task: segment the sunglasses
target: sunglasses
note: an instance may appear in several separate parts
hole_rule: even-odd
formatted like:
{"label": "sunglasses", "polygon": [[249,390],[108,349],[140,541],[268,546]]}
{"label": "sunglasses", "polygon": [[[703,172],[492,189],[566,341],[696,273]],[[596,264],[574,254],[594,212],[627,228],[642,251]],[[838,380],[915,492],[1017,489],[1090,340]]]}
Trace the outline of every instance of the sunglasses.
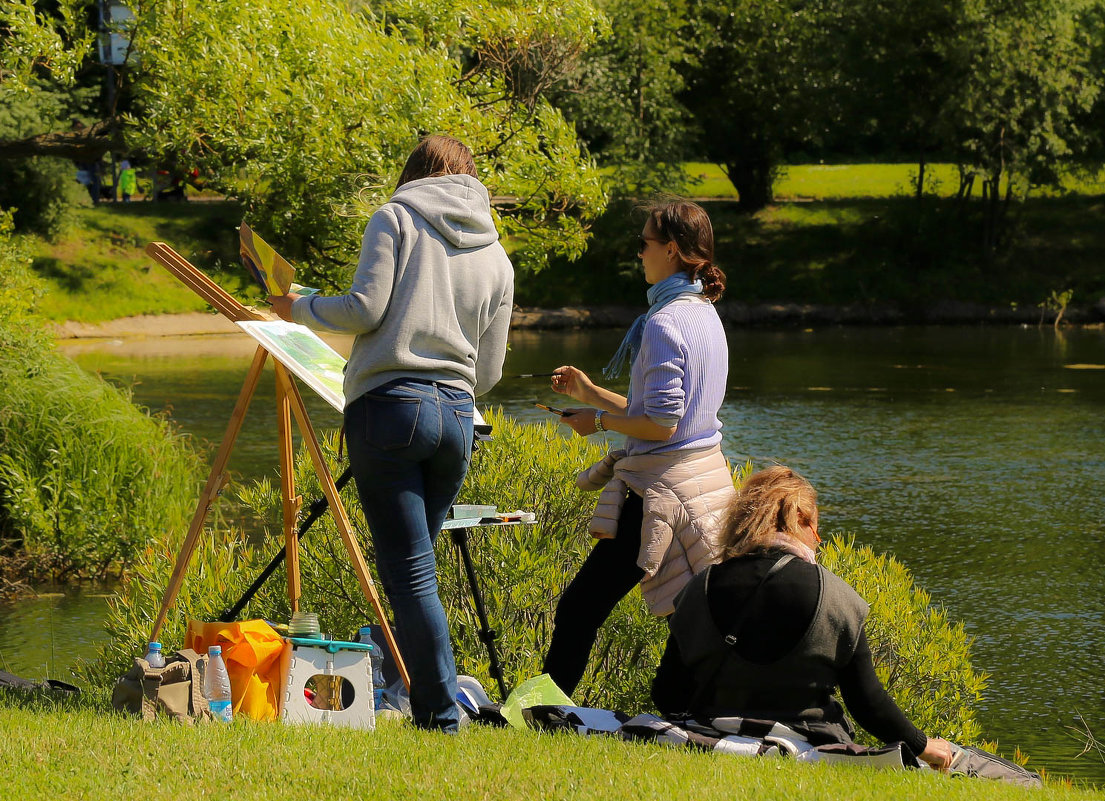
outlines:
{"label": "sunglasses", "polygon": [[638,248],[637,252],[639,256],[644,252],[647,247],[647,243],[651,241],[656,242],[660,242],[664,241],[657,238],[641,236],[638,236]]}

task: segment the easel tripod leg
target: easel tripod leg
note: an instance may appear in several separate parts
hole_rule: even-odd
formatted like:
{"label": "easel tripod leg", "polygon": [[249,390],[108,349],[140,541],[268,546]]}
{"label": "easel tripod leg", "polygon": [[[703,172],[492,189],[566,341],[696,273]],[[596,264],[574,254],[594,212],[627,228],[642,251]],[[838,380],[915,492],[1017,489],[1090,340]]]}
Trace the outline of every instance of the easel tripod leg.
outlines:
{"label": "easel tripod leg", "polygon": [[291,429],[290,400],[286,388],[290,384],[286,370],[281,364],[275,361],[278,430],[284,541],[285,547],[288,594],[291,612],[298,612],[301,593],[301,582],[298,543],[295,527],[301,501],[295,494],[295,475],[294,454]]}
{"label": "easel tripod leg", "polygon": [[496,632],[490,628],[481,592],[468,545],[469,532],[466,528],[451,529],[451,537],[460,552],[471,591],[480,627],[478,635],[487,648],[489,659],[489,674],[496,682],[504,703],[508,696],[501,665],[499,661],[495,644]]}
{"label": "easel tripod leg", "polygon": [[219,449],[178,557],[150,636],[149,641],[156,641],[167,616],[168,610],[175,601],[210,507],[226,483],[226,467],[250,403],[254,394],[268,354],[262,347],[258,347],[249,371],[244,382]]}
{"label": "easel tripod leg", "polygon": [[307,446],[324,492],[329,502],[331,512],[349,555],[363,591],[376,613],[386,640],[394,657],[400,676],[409,691],[410,679],[392,629],[388,623],[379,597],[346,513],[314,432],[301,397],[295,384],[287,375],[278,374],[277,379],[283,383],[291,404],[291,408]]}

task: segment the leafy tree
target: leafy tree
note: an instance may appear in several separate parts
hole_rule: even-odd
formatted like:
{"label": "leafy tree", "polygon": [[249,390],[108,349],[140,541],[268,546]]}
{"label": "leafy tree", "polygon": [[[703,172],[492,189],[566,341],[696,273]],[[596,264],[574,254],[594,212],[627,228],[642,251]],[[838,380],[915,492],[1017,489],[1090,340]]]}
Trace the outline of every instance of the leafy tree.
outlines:
{"label": "leafy tree", "polygon": [[840,116],[837,89],[840,78],[833,50],[838,44],[839,8],[831,2],[733,0],[689,0],[687,33],[692,58],[683,65],[688,87],[683,97],[700,131],[700,146],[708,159],[719,164],[739,193],[740,207],[747,212],[760,209],[772,200],[772,184],[785,153],[800,144],[817,143]]}
{"label": "leafy tree", "polygon": [[14,130],[9,126],[0,132],[0,158],[18,158],[34,156],[60,157],[83,161],[96,161],[114,145],[120,145],[117,128],[111,120],[89,121],[90,103],[103,74],[92,60],[96,33],[87,25],[95,5],[87,0],[61,0],[50,4],[51,12],[41,10],[33,0],[6,0],[0,7],[0,107],[15,104],[38,115],[37,130]]}
{"label": "leafy tree", "polygon": [[610,20],[610,32],[585,53],[578,69],[553,100],[575,125],[590,152],[612,171],[613,192],[638,198],[681,186],[685,179],[678,163],[688,154],[688,114],[678,98],[686,83],[678,68],[688,56],[679,31],[686,14],[685,2],[602,0],[600,7]]}
{"label": "leafy tree", "polygon": [[[337,0],[307,0],[293,9],[274,0],[240,0],[216,4],[156,0],[134,4],[133,51],[141,56],[119,70],[119,91],[133,100],[132,112],[104,122],[124,129],[128,144],[178,171],[199,170],[211,187],[244,200],[249,220],[303,264],[305,279],[334,287],[346,286],[366,214],[389,193],[405,157],[422,133],[453,133],[474,148],[482,178],[496,197],[501,229],[516,245],[514,256],[523,268],[540,270],[549,254],[579,255],[584,247],[588,221],[605,203],[597,172],[582,155],[574,131],[544,97],[596,35],[601,18],[586,0],[561,0],[532,8],[512,1],[489,8],[474,0],[448,3],[427,11],[412,3],[348,3]],[[26,87],[26,75],[49,70],[59,48],[69,59],[56,77],[73,80],[68,42],[87,47],[89,41],[67,33],[70,16],[48,19],[10,13],[4,58],[11,81]]]}
{"label": "leafy tree", "polygon": [[842,33],[831,46],[838,56],[842,107],[841,124],[832,133],[828,145],[834,152],[864,155],[872,152],[883,158],[917,158],[918,170],[915,192],[919,200],[925,191],[927,163],[934,158],[947,157],[952,136],[945,111],[957,87],[965,80],[971,43],[963,36],[961,3],[938,0],[904,0],[890,4],[882,0],[855,0],[840,7],[839,29]]}
{"label": "leafy tree", "polygon": [[964,79],[946,107],[955,155],[964,177],[959,196],[969,198],[976,176],[980,181],[984,206],[983,241],[988,251],[999,249],[1007,240],[1006,222],[1014,197],[1026,195],[1032,186],[1058,186],[1063,168],[1074,163],[1090,143],[1089,133],[1078,126],[1081,117],[1090,112],[1101,93],[1105,78],[1093,66],[1095,20],[1100,20],[1101,0],[965,0],[963,7],[964,36],[973,43]]}
{"label": "leafy tree", "polygon": [[[1090,111],[1078,117],[1076,123],[1089,139],[1089,145],[1082,154],[1087,166],[1097,167],[1105,158],[1105,91],[1099,91]],[[1087,56],[1091,75],[1105,76],[1105,2],[1099,2],[1088,7],[1082,18],[1091,47]]]}
{"label": "leafy tree", "polygon": [[[72,205],[87,196],[75,180],[72,164],[64,159],[44,155],[18,159],[0,159],[0,208],[11,210],[13,223],[18,230],[29,231],[52,237],[60,233],[67,223]],[[57,123],[73,110],[74,99],[70,94],[44,87],[32,92],[7,92],[0,88],[0,139],[19,139]]]}

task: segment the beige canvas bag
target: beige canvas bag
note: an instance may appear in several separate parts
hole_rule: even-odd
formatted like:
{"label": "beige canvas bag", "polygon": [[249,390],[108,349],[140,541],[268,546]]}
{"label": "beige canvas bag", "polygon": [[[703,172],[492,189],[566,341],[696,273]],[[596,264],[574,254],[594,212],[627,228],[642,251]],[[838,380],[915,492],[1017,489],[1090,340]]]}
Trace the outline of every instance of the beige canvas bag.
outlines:
{"label": "beige canvas bag", "polygon": [[153,720],[159,713],[183,722],[192,723],[196,718],[211,717],[202,689],[207,658],[190,649],[182,649],[167,658],[165,668],[152,668],[144,658],[135,658],[133,667],[117,681],[112,693],[112,704],[114,708],[140,716],[144,720]]}

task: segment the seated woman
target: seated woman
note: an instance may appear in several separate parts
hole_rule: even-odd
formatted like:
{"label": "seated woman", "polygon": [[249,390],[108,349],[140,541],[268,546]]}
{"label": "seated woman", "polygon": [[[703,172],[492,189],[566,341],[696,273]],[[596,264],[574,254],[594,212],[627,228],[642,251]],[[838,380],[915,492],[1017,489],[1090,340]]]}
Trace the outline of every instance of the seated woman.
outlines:
{"label": "seated woman", "polygon": [[805,735],[812,744],[851,743],[853,734],[842,707],[831,695],[837,686],[857,723],[884,742],[902,741],[918,757],[938,769],[947,771],[952,759],[951,745],[941,738],[929,738],[911,723],[878,681],[864,629],[869,606],[846,582],[816,563],[818,514],[815,489],[790,468],[775,466],[749,477],[734,501],[721,535],[723,561],[694,577],[682,592],[670,621],[670,636],[653,685],[653,699],[661,713],[671,717],[692,717],[704,722],[722,716],[778,721]]}

